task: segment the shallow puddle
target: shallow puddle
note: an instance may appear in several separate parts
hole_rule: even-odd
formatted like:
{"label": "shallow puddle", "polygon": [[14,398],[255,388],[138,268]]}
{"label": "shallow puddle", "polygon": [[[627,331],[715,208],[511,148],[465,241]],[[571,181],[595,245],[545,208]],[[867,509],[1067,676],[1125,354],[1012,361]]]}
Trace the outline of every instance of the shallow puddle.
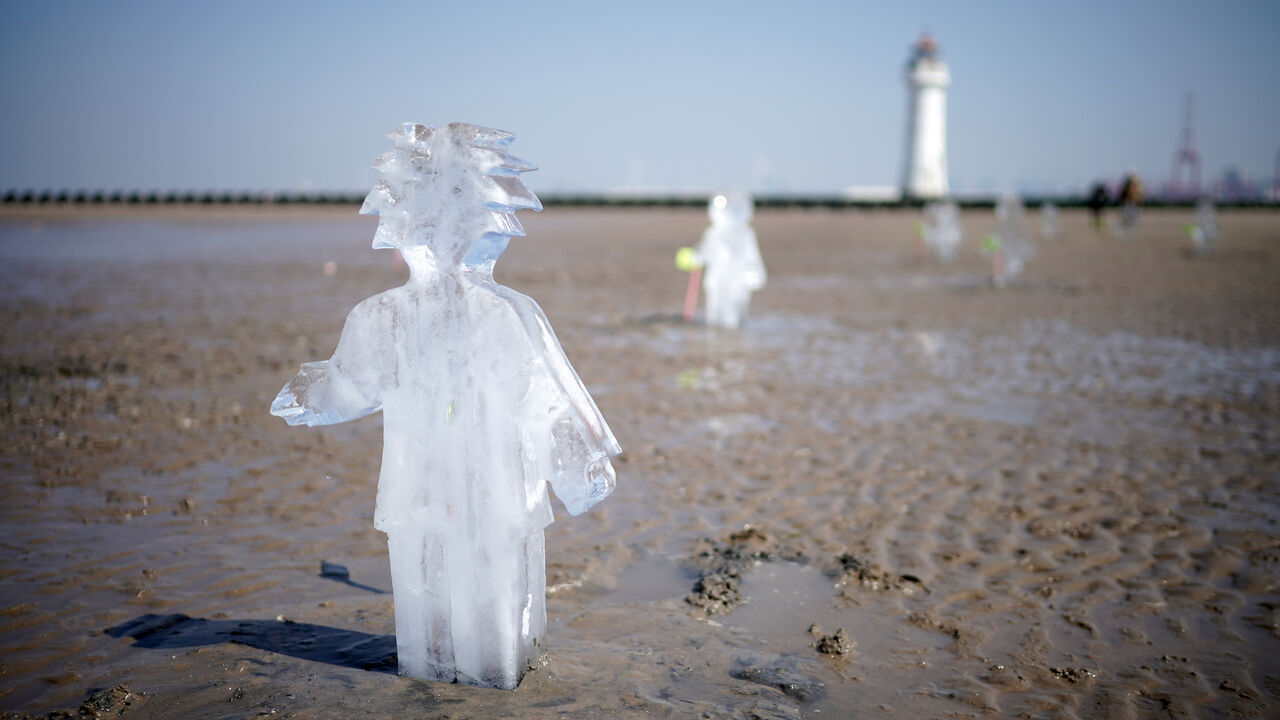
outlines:
{"label": "shallow puddle", "polygon": [[683,568],[668,558],[653,556],[634,563],[626,568],[621,574],[616,588],[610,592],[610,598],[620,603],[643,603],[682,598],[686,595],[697,580],[696,572]]}
{"label": "shallow puddle", "polygon": [[742,582],[742,593],[745,599],[723,622],[727,625],[745,629],[754,637],[765,642],[784,644],[794,644],[797,638],[805,637],[811,624],[833,621],[835,614],[832,604],[834,595],[832,577],[812,567],[792,562],[761,563],[745,575]]}
{"label": "shallow puddle", "polygon": [[815,643],[819,634],[831,634],[841,627],[854,639],[856,653],[888,653],[902,648],[905,643],[920,647],[945,647],[950,641],[945,636],[925,631],[903,622],[901,616],[885,616],[878,610],[847,606],[839,600],[835,579],[813,566],[790,562],[761,563],[745,575],[742,584],[743,603],[722,621],[725,625],[744,630],[757,640],[782,646],[792,646]]}

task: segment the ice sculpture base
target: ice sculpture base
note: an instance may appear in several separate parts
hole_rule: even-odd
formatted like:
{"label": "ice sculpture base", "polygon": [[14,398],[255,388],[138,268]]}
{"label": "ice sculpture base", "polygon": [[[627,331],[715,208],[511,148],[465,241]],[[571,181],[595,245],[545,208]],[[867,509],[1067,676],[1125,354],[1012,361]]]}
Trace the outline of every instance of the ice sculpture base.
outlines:
{"label": "ice sculpture base", "polygon": [[391,565],[399,674],[415,678],[514,690],[529,669],[539,664],[545,645],[545,568],[543,532],[539,531],[523,538],[466,538],[412,529],[393,528],[387,533]]}

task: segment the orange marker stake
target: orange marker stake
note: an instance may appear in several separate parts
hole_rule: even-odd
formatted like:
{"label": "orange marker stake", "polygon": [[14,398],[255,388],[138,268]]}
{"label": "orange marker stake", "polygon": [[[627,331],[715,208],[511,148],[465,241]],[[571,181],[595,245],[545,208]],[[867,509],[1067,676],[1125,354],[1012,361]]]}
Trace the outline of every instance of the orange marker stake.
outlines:
{"label": "orange marker stake", "polygon": [[701,277],[703,270],[699,267],[692,269],[689,273],[689,279],[686,291],[683,313],[683,320],[690,323],[695,317]]}
{"label": "orange marker stake", "polygon": [[689,273],[689,279],[686,291],[683,313],[683,320],[690,323],[695,316],[702,271],[702,262],[696,250],[690,247],[682,247],[676,252],[675,264],[678,269]]}

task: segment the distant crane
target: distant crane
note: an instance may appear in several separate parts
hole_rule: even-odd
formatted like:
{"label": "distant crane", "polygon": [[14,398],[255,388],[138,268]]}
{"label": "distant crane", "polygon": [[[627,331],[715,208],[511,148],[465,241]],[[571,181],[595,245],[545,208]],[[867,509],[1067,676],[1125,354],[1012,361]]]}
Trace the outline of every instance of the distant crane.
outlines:
{"label": "distant crane", "polygon": [[[1174,198],[1191,198],[1200,196],[1201,180],[1201,164],[1200,155],[1195,146],[1193,129],[1194,115],[1194,94],[1188,93],[1186,97],[1182,135],[1180,146],[1174,153],[1172,171],[1167,193]],[[1186,169],[1186,183],[1183,182],[1183,169]]]}

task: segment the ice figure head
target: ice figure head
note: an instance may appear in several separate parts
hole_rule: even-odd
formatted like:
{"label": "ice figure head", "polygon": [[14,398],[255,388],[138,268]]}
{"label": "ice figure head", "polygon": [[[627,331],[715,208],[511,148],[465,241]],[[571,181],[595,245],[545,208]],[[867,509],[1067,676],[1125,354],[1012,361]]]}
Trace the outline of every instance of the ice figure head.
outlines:
{"label": "ice figure head", "polygon": [[513,138],[513,134],[465,123],[454,123],[438,128],[407,122],[388,134],[396,147],[378,157],[372,166],[381,174],[376,185],[366,197],[360,213],[380,216],[372,247],[376,248],[400,248],[411,268],[420,269],[424,266],[490,268],[504,249],[510,237],[526,234],[513,213],[520,209],[542,210],[540,201],[522,182],[519,175],[536,167],[506,152]]}
{"label": "ice figure head", "polygon": [[753,217],[754,207],[753,199],[749,194],[742,192],[727,192],[715,194],[708,202],[708,215],[713,225],[740,225],[749,223]]}

